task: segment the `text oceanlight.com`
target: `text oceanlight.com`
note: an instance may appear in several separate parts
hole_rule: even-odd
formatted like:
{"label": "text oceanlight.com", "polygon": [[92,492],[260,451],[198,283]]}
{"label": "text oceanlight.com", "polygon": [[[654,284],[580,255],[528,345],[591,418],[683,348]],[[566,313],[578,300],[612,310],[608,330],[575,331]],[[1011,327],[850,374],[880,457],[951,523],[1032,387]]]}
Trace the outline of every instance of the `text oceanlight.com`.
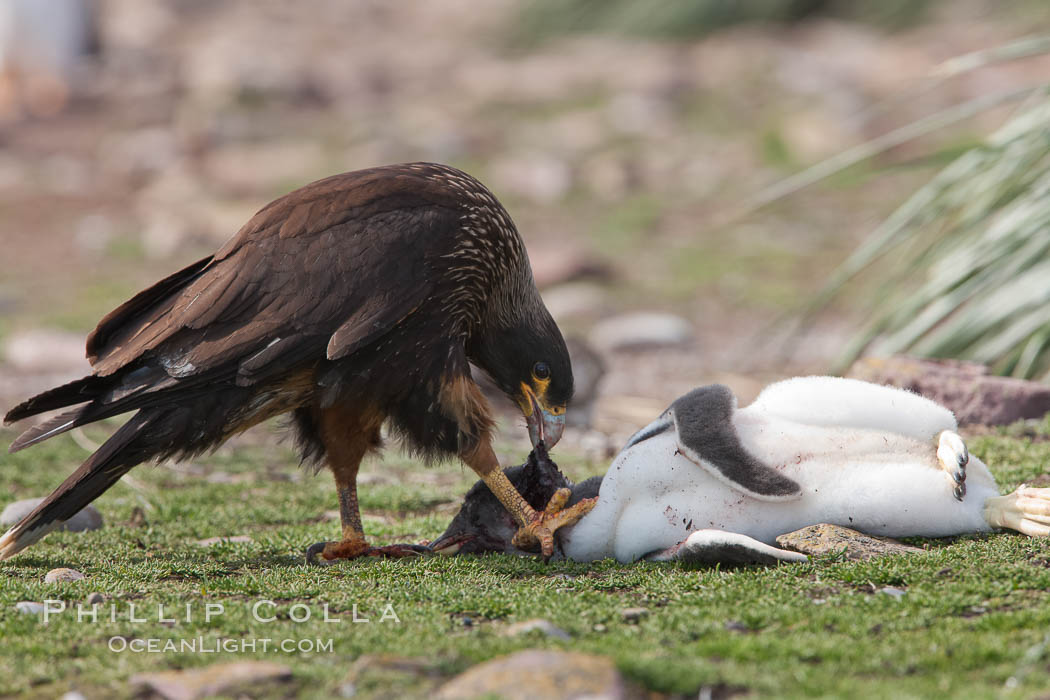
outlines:
{"label": "text oceanlight.com", "polygon": [[258,653],[279,652],[291,654],[296,653],[331,653],[334,649],[333,639],[279,639],[265,638],[243,639],[219,639],[199,637],[185,639],[129,638],[114,636],[109,639],[108,646],[111,651],[117,653],[129,652],[135,653]]}

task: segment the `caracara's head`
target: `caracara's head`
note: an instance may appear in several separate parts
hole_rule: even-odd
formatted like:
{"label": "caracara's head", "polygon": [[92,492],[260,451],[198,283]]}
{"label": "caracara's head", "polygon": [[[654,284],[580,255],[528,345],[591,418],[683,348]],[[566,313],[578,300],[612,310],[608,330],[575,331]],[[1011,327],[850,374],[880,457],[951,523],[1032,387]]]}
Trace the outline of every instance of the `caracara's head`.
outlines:
{"label": "caracara's head", "polygon": [[525,416],[531,441],[535,448],[541,441],[549,450],[557,443],[564,429],[566,409],[573,392],[573,377],[569,354],[564,340],[557,326],[537,295],[531,313],[523,314],[524,319],[486,333],[484,339],[472,347],[472,358],[479,367],[489,374],[496,385],[519,406]]}

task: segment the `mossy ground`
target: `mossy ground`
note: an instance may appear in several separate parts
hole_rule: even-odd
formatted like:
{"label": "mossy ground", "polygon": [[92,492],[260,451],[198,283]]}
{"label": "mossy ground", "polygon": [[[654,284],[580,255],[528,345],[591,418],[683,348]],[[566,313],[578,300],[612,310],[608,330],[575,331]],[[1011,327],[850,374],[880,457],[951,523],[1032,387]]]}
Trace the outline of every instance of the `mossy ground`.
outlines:
{"label": "mossy ground", "polygon": [[[371,668],[356,676],[357,697],[423,697],[442,679],[486,659],[529,647],[574,649],[611,656],[623,672],[648,689],[694,697],[702,686],[741,689],[764,696],[909,697],[1025,697],[1050,687],[1050,542],[1005,533],[925,542],[926,556],[897,556],[861,563],[828,558],[774,568],[692,570],[675,564],[553,563],[503,556],[355,562],[327,568],[305,568],[301,554],[308,544],[335,536],[339,524],[321,516],[336,505],[329,475],[300,472],[293,454],[264,435],[197,462],[198,470],[143,467],[131,472],[139,489],[120,484],[98,501],[107,527],[92,533],[56,533],[0,568],[0,694],[55,697],[74,687],[90,698],[133,695],[126,680],[138,671],[199,666],[237,658],[262,658],[291,665],[293,681],[271,688],[274,696],[326,697],[336,693],[354,660],[365,653],[424,658],[431,672],[418,674]],[[390,451],[385,462],[371,464],[361,477],[366,528],[377,542],[432,538],[445,527],[473,476],[456,464],[427,470]],[[66,436],[15,455],[0,457],[0,477],[6,501],[46,493],[61,481],[87,453]],[[1047,425],[974,437],[970,445],[1008,488],[1044,473],[1050,456]],[[109,641],[114,637],[168,640],[201,639],[208,649],[228,639],[256,639],[256,653],[115,652]],[[75,613],[60,613],[48,620],[15,612],[15,602],[57,599],[74,606],[96,590],[107,597],[97,622],[78,621]],[[502,634],[508,623],[545,617],[569,633],[571,640]],[[556,455],[566,472],[578,479],[601,469],[573,457],[569,445]],[[79,569],[87,580],[46,585],[43,574],[60,565]],[[314,652],[261,651],[261,640],[305,640]],[[248,535],[252,541],[201,547],[199,538]],[[624,621],[622,609],[643,606],[651,612],[636,622]],[[205,621],[207,603],[222,603],[225,612]],[[146,525],[130,525],[134,508],[144,508]],[[253,619],[252,606],[261,599],[275,602],[258,609],[265,622]],[[877,592],[887,585],[907,591],[900,598]],[[399,619],[379,622],[388,605]],[[158,605],[176,622],[159,622]],[[130,604],[145,622],[129,621]]]}

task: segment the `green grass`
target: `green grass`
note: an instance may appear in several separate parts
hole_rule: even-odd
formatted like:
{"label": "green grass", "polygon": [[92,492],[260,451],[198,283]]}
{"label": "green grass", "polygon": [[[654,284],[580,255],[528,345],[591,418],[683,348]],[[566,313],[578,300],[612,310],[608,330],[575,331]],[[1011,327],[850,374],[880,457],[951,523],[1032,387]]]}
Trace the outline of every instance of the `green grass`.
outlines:
{"label": "green grass", "polygon": [[[336,692],[355,659],[366,653],[424,658],[431,673],[415,674],[369,666],[355,679],[358,697],[423,697],[445,678],[483,660],[529,647],[565,648],[607,655],[634,681],[654,690],[694,696],[700,687],[721,683],[762,695],[854,697],[1025,697],[1050,685],[1050,544],[1007,534],[928,541],[929,554],[856,563],[829,558],[775,568],[691,570],[675,564],[544,563],[506,556],[347,563],[326,569],[303,567],[300,554],[308,544],[335,536],[339,525],[320,516],[337,505],[329,476],[301,473],[291,452],[265,439],[245,440],[187,468],[142,467],[132,473],[144,491],[120,484],[98,501],[108,525],[93,533],[57,533],[0,567],[0,669],[0,693],[51,698],[75,687],[89,697],[132,695],[126,680],[138,671],[199,666],[250,656],[289,664],[294,672],[291,686],[272,687],[272,696],[328,697]],[[363,472],[362,499],[366,528],[377,542],[431,538],[444,528],[472,477],[456,464],[425,470],[391,452],[384,467],[374,462]],[[14,455],[0,457],[0,479],[9,500],[47,493],[87,454],[66,436]],[[1038,477],[1050,457],[1050,428],[1045,423],[973,438],[971,449],[994,466],[1004,488]],[[224,639],[331,640],[332,651],[305,653],[116,653],[107,644],[114,635],[165,640],[203,638],[209,647]],[[61,614],[48,621],[14,612],[16,601],[58,599],[74,605],[95,590],[108,596],[98,623],[77,622],[75,615]],[[548,618],[572,636],[567,642],[540,636],[506,637],[500,632],[513,621]],[[44,573],[58,566],[75,567],[89,577],[76,583],[44,584]],[[556,455],[570,476],[580,478],[601,468],[572,458],[567,445]],[[259,599],[275,601],[276,622],[253,620],[251,606]],[[249,535],[253,541],[204,548],[193,543],[203,537]],[[650,614],[634,624],[623,621],[622,609],[648,607]],[[302,624],[289,619],[295,604],[305,603],[312,617]],[[205,622],[204,604],[223,603],[225,614]],[[135,506],[145,507],[146,526],[127,525]],[[908,591],[900,600],[875,592],[886,585]],[[388,604],[401,621],[377,621]],[[173,616],[176,623],[158,622],[157,605]],[[127,620],[131,603],[146,623]],[[354,605],[368,624],[351,622]],[[325,604],[338,623],[323,622]],[[108,619],[109,605],[116,605],[117,621]],[[184,621],[187,603],[195,617]],[[14,433],[0,430],[5,443]]]}

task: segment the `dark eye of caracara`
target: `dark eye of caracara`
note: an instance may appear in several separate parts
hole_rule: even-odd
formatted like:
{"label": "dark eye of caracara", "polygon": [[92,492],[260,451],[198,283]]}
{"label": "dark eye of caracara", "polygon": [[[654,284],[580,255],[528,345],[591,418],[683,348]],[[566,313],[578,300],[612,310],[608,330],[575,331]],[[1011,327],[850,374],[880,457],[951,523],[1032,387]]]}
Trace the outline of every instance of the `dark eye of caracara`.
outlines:
{"label": "dark eye of caracara", "polygon": [[547,363],[541,361],[535,364],[532,371],[534,378],[538,380],[546,380],[550,378],[550,369]]}

